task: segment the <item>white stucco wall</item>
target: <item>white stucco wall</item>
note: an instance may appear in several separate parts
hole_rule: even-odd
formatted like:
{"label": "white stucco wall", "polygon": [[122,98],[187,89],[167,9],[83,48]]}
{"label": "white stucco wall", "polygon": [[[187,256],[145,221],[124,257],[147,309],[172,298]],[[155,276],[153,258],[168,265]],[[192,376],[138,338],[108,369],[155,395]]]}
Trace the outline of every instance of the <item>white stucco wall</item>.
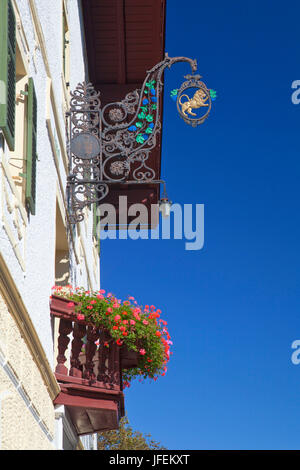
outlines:
{"label": "white stucco wall", "polygon": [[[45,349],[49,361],[53,360],[52,353],[53,349],[51,335],[49,311],[49,298],[55,275],[54,271],[55,265],[55,221],[57,182],[58,178],[52,150],[46,125],[47,89],[47,75],[41,51],[36,48],[36,43],[33,22],[27,0],[18,0],[17,3],[24,30],[29,47],[29,74],[33,77],[37,96],[38,108],[38,131],[37,150],[39,159],[37,163],[36,216],[31,216],[25,231],[24,240],[20,240],[16,237],[24,262],[24,269],[20,266],[11,242],[3,225],[0,231],[0,249],[8,265]],[[64,135],[63,95],[62,78],[62,0],[53,0],[49,9],[49,3],[44,0],[36,0],[35,3],[44,36],[54,93],[59,115],[61,128]],[[77,0],[68,0],[70,39],[70,50],[71,56],[70,67],[71,87],[74,87],[85,79],[85,66],[78,6]],[[94,262],[94,258],[92,246],[92,215],[87,222],[81,224],[81,238],[86,258],[86,262],[80,256],[81,266],[73,261],[74,277],[80,285],[87,285],[86,264],[91,268]],[[14,230],[14,213],[9,214],[5,203],[3,202],[2,210],[7,218],[10,228]],[[98,288],[99,279],[91,274],[90,278],[94,288]],[[66,184],[66,174],[62,170],[61,175],[64,188]],[[6,182],[9,200],[13,197],[9,184]],[[6,151],[2,144],[0,148],[2,159]],[[80,244],[78,238],[74,243]]]}
{"label": "white stucco wall", "polygon": [[[47,359],[54,370],[55,359],[53,353],[53,343],[49,307],[49,298],[55,278],[56,201],[58,192],[62,201],[64,195],[60,187],[53,149],[46,121],[49,116],[55,141],[58,147],[56,157],[59,163],[61,185],[66,188],[66,174],[63,163],[63,148],[59,148],[59,126],[61,134],[65,137],[64,90],[62,82],[62,0],[35,0],[35,5],[44,40],[48,69],[40,44],[30,5],[30,0],[14,0],[19,12],[18,19],[21,23],[24,52],[27,57],[28,74],[34,81],[38,104],[37,149],[38,154],[36,186],[36,214],[28,219],[24,208],[20,202],[11,177],[6,143],[0,134],[0,210],[0,251],[11,274],[43,347]],[[99,288],[99,265],[92,242],[93,219],[91,211],[87,223],[83,221],[75,239],[76,254],[71,250],[72,279],[79,285],[95,289]],[[80,22],[79,2],[75,0],[67,0],[70,35],[70,89],[74,89],[78,83],[85,80],[85,66],[84,47]],[[51,81],[53,92],[52,107],[56,108],[59,123],[55,122],[54,109],[49,108],[49,85]]]}

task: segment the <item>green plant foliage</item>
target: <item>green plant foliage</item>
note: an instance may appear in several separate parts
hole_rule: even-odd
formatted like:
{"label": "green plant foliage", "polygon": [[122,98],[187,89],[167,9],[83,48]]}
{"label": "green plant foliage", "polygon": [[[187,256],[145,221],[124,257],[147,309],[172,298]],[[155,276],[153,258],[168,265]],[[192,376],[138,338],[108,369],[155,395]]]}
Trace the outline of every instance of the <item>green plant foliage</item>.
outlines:
{"label": "green plant foliage", "polygon": [[133,430],[129,423],[128,417],[126,416],[120,420],[119,428],[118,430],[110,431],[103,432],[98,434],[98,450],[167,450],[160,443],[155,441],[150,434],[142,434],[141,432]]}

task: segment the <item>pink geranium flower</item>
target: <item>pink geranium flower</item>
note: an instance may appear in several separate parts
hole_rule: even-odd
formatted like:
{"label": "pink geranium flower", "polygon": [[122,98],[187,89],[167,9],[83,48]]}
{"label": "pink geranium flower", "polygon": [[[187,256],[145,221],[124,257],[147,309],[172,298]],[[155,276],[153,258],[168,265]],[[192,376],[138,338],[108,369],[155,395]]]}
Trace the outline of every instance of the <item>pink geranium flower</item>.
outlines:
{"label": "pink geranium flower", "polygon": [[140,349],[139,353],[142,355],[145,355],[146,353],[145,349]]}

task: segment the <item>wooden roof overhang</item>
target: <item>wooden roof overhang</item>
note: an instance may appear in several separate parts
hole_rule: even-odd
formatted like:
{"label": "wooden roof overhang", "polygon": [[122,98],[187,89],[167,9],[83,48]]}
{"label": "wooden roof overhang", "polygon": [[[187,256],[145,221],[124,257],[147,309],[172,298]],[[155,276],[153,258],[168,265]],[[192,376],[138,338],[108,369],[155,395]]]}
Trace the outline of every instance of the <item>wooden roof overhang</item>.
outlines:
{"label": "wooden roof overhang", "polygon": [[[100,94],[102,107],[109,103],[120,101],[125,98],[126,94],[140,88],[145,80],[147,71],[165,58],[165,8],[166,0],[82,0],[84,24],[88,62],[89,80]],[[110,185],[109,195],[101,202],[115,205],[118,218],[119,196],[127,196],[128,204],[143,203],[148,209],[148,216],[150,221],[151,204],[157,204],[160,197],[160,186],[156,184],[129,185],[119,184]],[[156,148],[152,150],[147,166],[153,169],[156,175],[155,179],[159,181],[161,172],[161,136],[158,137]],[[160,110],[163,106],[163,97],[161,96]]]}

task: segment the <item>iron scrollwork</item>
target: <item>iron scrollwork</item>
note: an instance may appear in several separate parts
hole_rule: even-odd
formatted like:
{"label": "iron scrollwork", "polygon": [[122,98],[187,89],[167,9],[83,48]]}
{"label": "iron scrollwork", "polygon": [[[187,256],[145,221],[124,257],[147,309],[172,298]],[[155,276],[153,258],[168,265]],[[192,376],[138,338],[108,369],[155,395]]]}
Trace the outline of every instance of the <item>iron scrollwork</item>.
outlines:
{"label": "iron scrollwork", "polygon": [[108,193],[109,189],[107,184],[103,181],[101,171],[102,163],[101,140],[101,110],[100,93],[96,92],[91,84],[85,82],[78,85],[75,91],[71,92],[70,111],[70,134],[71,136],[69,148],[69,166],[68,185],[71,211],[70,214],[71,223],[81,222],[84,218],[83,208],[92,204],[100,202]]}
{"label": "iron scrollwork", "polygon": [[141,89],[128,93],[122,101],[108,104],[101,109],[100,93],[96,92],[90,83],[80,83],[71,95],[70,110],[70,132],[71,138],[69,148],[69,170],[68,183],[71,211],[70,217],[72,223],[81,222],[84,217],[84,208],[94,203],[98,203],[108,195],[110,185],[118,183],[136,184],[151,183],[160,183],[154,170],[149,163],[150,152],[157,146],[157,139],[161,130],[161,104],[160,99],[163,89],[163,72],[177,62],[189,62],[193,75],[197,69],[197,61],[184,57],[170,58],[167,53],[164,60],[149,70]]}

